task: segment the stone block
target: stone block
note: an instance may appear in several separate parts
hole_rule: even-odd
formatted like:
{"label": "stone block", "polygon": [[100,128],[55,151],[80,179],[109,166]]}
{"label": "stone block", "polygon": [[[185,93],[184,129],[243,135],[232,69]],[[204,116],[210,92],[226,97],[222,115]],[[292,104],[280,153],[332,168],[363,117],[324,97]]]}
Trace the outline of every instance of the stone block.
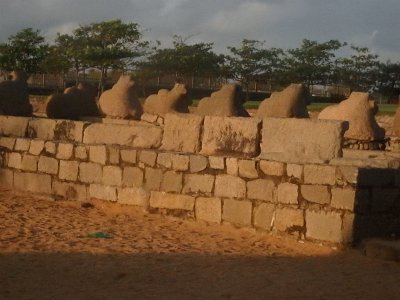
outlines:
{"label": "stone block", "polygon": [[182,187],[183,177],[182,173],[178,173],[174,171],[168,171],[164,173],[164,174],[161,185],[161,190],[165,192],[172,192],[179,193],[182,191]]}
{"label": "stone block", "polygon": [[189,162],[190,168],[190,172],[193,173],[197,173],[202,171],[206,169],[208,165],[208,158],[204,156],[196,155],[190,155],[190,164]]}
{"label": "stone block", "polygon": [[77,181],[79,169],[79,162],[75,161],[70,161],[60,160],[59,173],[59,178],[63,180],[76,181]]}
{"label": "stone block", "polygon": [[24,154],[22,158],[21,167],[22,170],[27,171],[36,172],[38,167],[38,156],[28,155],[30,154]]}
{"label": "stone block", "polygon": [[156,163],[157,157],[157,153],[153,151],[149,151],[143,150],[142,152],[141,150],[139,157],[139,161],[144,163],[146,165],[152,167],[154,167]]}
{"label": "stone block", "polygon": [[11,151],[14,149],[14,146],[16,142],[16,140],[15,138],[5,137],[0,137],[0,148],[4,148]]}
{"label": "stone block", "polygon": [[120,151],[121,159],[122,161],[126,163],[135,164],[136,162],[137,155],[137,151],[135,150],[122,150]]}
{"label": "stone block", "polygon": [[337,167],[339,175],[345,182],[352,184],[356,184],[357,183],[359,167],[345,166],[339,166]]}
{"label": "stone block", "polygon": [[72,158],[73,156],[73,152],[74,148],[73,144],[67,143],[59,143],[57,149],[56,159],[68,160]]}
{"label": "stone block", "polygon": [[83,132],[84,128],[88,123],[83,122],[79,121],[63,120],[57,120],[56,123],[54,130],[54,139],[57,140],[82,143],[83,139]]}
{"label": "stone block", "polygon": [[306,210],[306,222],[307,226],[306,237],[312,239],[330,242],[337,243],[341,243],[343,239],[342,232],[342,223],[341,214],[334,212],[316,211]]}
{"label": "stone block", "polygon": [[322,205],[327,204],[331,203],[330,202],[331,195],[330,194],[327,186],[319,185],[301,185],[301,193],[304,199],[310,202],[317,203]]}
{"label": "stone block", "polygon": [[150,207],[155,208],[176,209],[188,211],[193,211],[194,209],[195,198],[191,196],[185,195],[175,194],[171,194],[163,192],[158,192],[152,191],[150,197]]}
{"label": "stone block", "polygon": [[79,180],[84,183],[101,183],[102,181],[102,166],[99,164],[88,162],[89,163],[83,162],[79,164]]}
{"label": "stone block", "polygon": [[224,170],[225,168],[225,161],[224,157],[214,156],[209,156],[208,158],[210,167],[211,169],[220,170]]}
{"label": "stone block", "polygon": [[25,137],[27,132],[28,124],[30,118],[24,117],[18,117],[1,115],[0,118],[0,135],[4,136]]}
{"label": "stone block", "polygon": [[54,194],[61,197],[65,200],[74,200],[83,201],[87,200],[87,190],[85,185],[81,184],[63,182],[55,180],[53,181],[52,190],[53,194]]}
{"label": "stone block", "polygon": [[294,162],[301,160],[307,161],[309,159],[329,160],[338,157],[342,157],[342,148],[343,136],[348,124],[347,122],[326,120],[298,119],[294,118],[267,118],[263,120],[262,141],[262,157],[267,157],[271,153],[275,154],[279,153],[283,161]]}
{"label": "stone block", "polygon": [[104,165],[106,164],[107,160],[107,151],[106,146],[103,145],[99,146],[101,145],[97,146],[90,146],[89,149],[89,159],[91,162],[98,163]]}
{"label": "stone block", "polygon": [[263,203],[258,206],[254,208],[254,219],[253,223],[256,228],[260,228],[266,230],[271,230],[275,216],[275,205],[267,203]]}
{"label": "stone block", "polygon": [[75,149],[75,158],[78,159],[83,160],[87,160],[88,156],[88,154],[86,146],[76,146]]}
{"label": "stone block", "polygon": [[30,144],[29,153],[33,155],[40,155],[44,149],[44,141],[42,140],[32,140]]}
{"label": "stone block", "polygon": [[200,149],[201,130],[204,118],[193,114],[167,114],[165,118],[164,132],[162,142],[162,149],[169,151],[189,153],[197,153]]}
{"label": "stone block", "polygon": [[231,199],[225,199],[224,202],[222,215],[222,219],[230,223],[242,226],[251,226],[252,216],[252,203],[249,201],[243,201]]}
{"label": "stone block", "polygon": [[107,147],[108,155],[108,162],[109,164],[118,165],[120,162],[120,151],[117,147],[109,146]]}
{"label": "stone block", "polygon": [[298,204],[298,200],[299,190],[297,185],[296,184],[288,183],[283,183],[278,185],[278,202],[280,203],[287,204],[291,204],[295,205]]}
{"label": "stone block", "polygon": [[19,190],[27,191],[37,193],[51,194],[52,191],[51,186],[51,176],[44,174],[28,173],[14,172],[14,187]]}
{"label": "stone block", "polygon": [[211,194],[213,189],[215,177],[211,175],[205,175],[207,174],[202,175],[198,174],[186,174],[184,177],[184,182],[183,193],[189,194],[193,193],[198,194],[198,193],[203,194]]}
{"label": "stone block", "polygon": [[239,172],[239,166],[238,159],[236,158],[226,158],[226,162],[227,174],[230,175],[234,176],[238,176]]}
{"label": "stone block", "polygon": [[56,144],[54,142],[48,141],[47,142],[46,141],[44,145],[45,149],[45,152],[52,155],[56,154],[57,150]]}
{"label": "stone block", "polygon": [[241,178],[229,175],[217,175],[216,177],[214,194],[218,197],[237,198],[245,198],[246,194],[246,182],[242,179]]}
{"label": "stone block", "polygon": [[172,158],[173,154],[169,153],[159,153],[157,157],[157,164],[160,166],[164,167],[168,169],[172,168]]}
{"label": "stone block", "polygon": [[36,119],[32,119],[29,121],[28,130],[28,134],[30,138],[35,138],[43,140],[54,140],[54,133],[56,125],[56,121],[51,119],[39,118],[34,118]]}
{"label": "stone block", "polygon": [[163,174],[162,170],[150,168],[146,168],[145,171],[145,186],[146,190],[151,191],[158,191],[160,190]]}
{"label": "stone block", "polygon": [[59,174],[58,173],[59,167],[59,163],[57,159],[45,156],[40,156],[39,158],[38,167],[38,171],[44,173],[55,175]]}
{"label": "stone block", "polygon": [[107,186],[96,184],[91,184],[89,188],[89,197],[92,198],[103,200],[113,201],[117,201],[117,188],[115,187]]}
{"label": "stone block", "polygon": [[343,217],[342,239],[342,243],[347,244],[351,244],[354,240],[355,235],[354,235],[355,215],[356,214],[350,213],[345,213]]}
{"label": "stone block", "polygon": [[348,188],[333,188],[331,192],[332,192],[332,195],[331,206],[338,209],[342,209],[352,211],[354,211],[356,198],[356,191],[352,189]]}
{"label": "stone block", "polygon": [[8,169],[0,168],[0,186],[3,187],[7,188],[11,188],[13,187],[14,179],[14,173],[12,170]]}
{"label": "stone block", "polygon": [[304,211],[300,209],[284,208],[277,208],[276,211],[274,225],[275,229],[281,232],[285,232],[291,234],[300,234],[304,232]]}
{"label": "stone block", "polygon": [[258,173],[256,165],[256,162],[252,160],[239,160],[238,165],[239,176],[241,177],[253,179],[258,178]]}
{"label": "stone block", "polygon": [[276,198],[275,200],[276,187],[273,181],[272,180],[264,179],[258,179],[251,181],[247,182],[247,198],[269,202],[275,202]]}
{"label": "stone block", "polygon": [[18,138],[16,139],[15,148],[14,146],[15,151],[28,151],[30,146],[30,141],[31,140],[22,138]]}
{"label": "stone block", "polygon": [[177,171],[187,171],[189,168],[189,156],[185,155],[173,155],[172,158],[172,168]]}
{"label": "stone block", "polygon": [[128,146],[136,148],[151,149],[160,147],[163,132],[162,128],[156,126],[151,124],[136,122],[131,122],[130,125],[110,124],[99,123],[90,125],[85,129],[83,141],[84,144],[94,144],[117,145]]}
{"label": "stone block", "polygon": [[103,177],[102,182],[104,185],[111,186],[121,186],[122,184],[122,171],[120,167],[118,166],[104,166],[103,169]]}
{"label": "stone block", "polygon": [[7,166],[11,168],[17,169],[21,169],[22,167],[22,157],[20,153],[12,152],[8,154],[8,161]]}
{"label": "stone block", "polygon": [[261,160],[259,164],[260,166],[261,171],[266,175],[274,176],[278,176],[281,177],[285,175],[285,164],[281,162],[271,161]]}
{"label": "stone block", "polygon": [[206,155],[227,154],[239,155],[247,157],[254,157],[258,155],[260,151],[260,139],[259,128],[261,123],[260,119],[252,118],[224,117],[214,116],[206,116],[204,122],[202,145],[201,153]]}
{"label": "stone block", "polygon": [[144,177],[143,172],[140,168],[134,167],[125,167],[123,170],[122,184],[125,186],[130,187],[139,187],[143,186],[143,181]]}
{"label": "stone block", "polygon": [[303,176],[303,165],[293,164],[287,164],[287,166],[286,170],[287,176],[295,178],[299,180],[302,180]]}
{"label": "stone block", "polygon": [[335,185],[336,183],[336,167],[332,166],[316,165],[305,165],[304,168],[304,182],[307,184],[318,184],[325,185],[323,184],[331,185]]}
{"label": "stone block", "polygon": [[150,193],[143,188],[141,187],[128,187],[126,188],[122,188],[118,189],[118,203],[122,204],[139,206],[144,207],[148,207],[149,200],[150,196]]}
{"label": "stone block", "polygon": [[222,217],[222,203],[220,198],[208,198],[200,197],[196,199],[195,210],[195,216],[197,220],[201,220],[212,223],[221,223]]}

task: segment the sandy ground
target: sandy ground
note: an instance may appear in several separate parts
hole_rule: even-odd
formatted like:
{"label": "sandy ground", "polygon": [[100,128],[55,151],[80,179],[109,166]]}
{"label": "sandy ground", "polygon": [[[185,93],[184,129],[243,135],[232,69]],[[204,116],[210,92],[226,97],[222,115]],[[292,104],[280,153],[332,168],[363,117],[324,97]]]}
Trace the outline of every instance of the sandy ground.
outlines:
{"label": "sandy ground", "polygon": [[[367,258],[355,250],[339,251],[327,246],[299,242],[243,229],[236,229],[228,225],[210,225],[144,213],[141,209],[102,202],[94,202],[94,208],[84,208],[79,202],[57,202],[7,190],[0,190],[0,299],[400,299],[400,264]],[[86,235],[100,231],[108,233],[111,238],[91,238]]]}

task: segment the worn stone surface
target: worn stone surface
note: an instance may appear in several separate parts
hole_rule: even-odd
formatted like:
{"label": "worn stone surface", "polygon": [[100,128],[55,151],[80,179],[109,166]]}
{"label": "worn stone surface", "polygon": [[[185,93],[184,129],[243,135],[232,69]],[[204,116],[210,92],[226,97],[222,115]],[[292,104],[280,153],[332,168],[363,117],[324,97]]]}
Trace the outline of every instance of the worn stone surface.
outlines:
{"label": "worn stone surface", "polygon": [[211,169],[220,170],[224,170],[225,168],[225,161],[224,157],[214,156],[209,156],[208,158],[210,167]]}
{"label": "worn stone surface", "polygon": [[54,139],[57,140],[73,142],[77,142],[81,143],[83,139],[83,132],[84,128],[88,123],[78,121],[64,120],[58,120],[54,129]]}
{"label": "worn stone surface", "polygon": [[172,158],[172,168],[177,171],[187,171],[189,168],[189,156],[185,155],[173,155]]}
{"label": "worn stone surface", "polygon": [[139,157],[139,161],[144,163],[146,165],[152,167],[154,167],[156,163],[157,157],[157,153],[153,151],[150,151],[144,150],[140,152]]}
{"label": "worn stone surface", "polygon": [[247,198],[249,199],[253,199],[265,201],[270,202],[275,202],[276,200],[275,199],[276,187],[273,181],[272,180],[264,179],[255,179],[257,180],[249,181],[247,183]]}
{"label": "worn stone surface", "polygon": [[70,161],[60,160],[59,169],[59,178],[64,180],[75,181],[76,181],[78,177],[79,167],[79,162],[75,161]]}
{"label": "worn stone surface", "polygon": [[36,138],[44,140],[53,140],[54,138],[54,133],[56,125],[56,120],[40,118],[37,118],[29,120],[28,130],[28,134],[30,138]]}
{"label": "worn stone surface", "polygon": [[319,185],[301,185],[301,193],[304,199],[310,202],[312,202],[324,205],[325,204],[329,204],[330,202],[331,196],[330,194],[327,186]]}
{"label": "worn stone surface", "polygon": [[235,224],[243,226],[251,226],[252,216],[252,203],[249,201],[242,201],[231,199],[224,199],[222,218],[225,221]]}
{"label": "worn stone surface", "polygon": [[338,166],[337,168],[341,178],[348,183],[354,184],[357,183],[359,167],[345,166]]}
{"label": "worn stone surface", "polygon": [[22,170],[36,172],[38,167],[38,156],[28,155],[30,154],[24,154],[22,158],[21,167]]}
{"label": "worn stone surface", "polygon": [[179,193],[182,191],[183,181],[183,177],[182,173],[180,173],[173,171],[168,171],[164,173],[164,174],[161,185],[161,190],[165,192],[172,192]]}
{"label": "worn stone surface", "polygon": [[44,141],[42,140],[31,140],[29,151],[30,154],[36,155],[40,155],[41,153],[44,149]]}
{"label": "worn stone surface", "polygon": [[281,232],[285,232],[291,234],[298,234],[304,231],[304,214],[303,210],[298,209],[286,208],[277,208],[275,216],[274,227],[275,229]]}
{"label": "worn stone surface", "polygon": [[190,159],[189,157],[190,162],[189,164],[191,173],[197,173],[202,171],[206,169],[208,165],[208,158],[204,156],[198,155],[190,155]]}
{"label": "worn stone surface", "polygon": [[227,158],[226,159],[226,167],[227,171],[226,171],[228,175],[237,176],[238,176],[239,172],[239,165],[238,160],[237,158],[233,158],[229,157]]}
{"label": "worn stone surface", "polygon": [[205,194],[211,194],[213,189],[215,178],[213,177],[215,176],[203,174],[205,175],[195,174],[186,174],[184,177],[184,182],[183,193],[189,194],[193,193],[198,194],[196,193]]}
{"label": "worn stone surface", "polygon": [[216,117],[205,117],[204,124],[201,153],[208,155],[228,154],[235,155],[239,155],[249,157],[253,157],[259,154],[260,141],[259,128],[261,121],[255,118],[238,118]]}
{"label": "worn stone surface", "polygon": [[382,140],[385,136],[385,130],[379,126],[375,119],[375,115],[378,110],[378,108],[374,101],[369,101],[369,93],[353,92],[349,98],[336,105],[330,106],[321,111],[318,117],[319,119],[340,120],[349,122],[349,128],[345,134],[345,138],[360,140]]}
{"label": "worn stone surface", "polygon": [[347,244],[351,244],[354,240],[355,235],[354,232],[355,218],[355,214],[351,213],[345,213],[343,217],[342,239],[342,243]]}
{"label": "worn stone surface", "polygon": [[75,158],[83,160],[86,160],[88,158],[88,154],[86,146],[76,146],[75,149]]}
{"label": "worn stone surface", "polygon": [[163,192],[156,192],[152,191],[150,198],[150,207],[157,208],[176,209],[190,211],[194,211],[195,198],[191,196],[185,195],[170,194]]}
{"label": "worn stone surface", "polygon": [[288,204],[298,204],[298,197],[299,193],[297,184],[287,183],[283,183],[278,185],[278,187],[277,191],[278,195],[277,199],[279,203]]}
{"label": "worn stone surface", "polygon": [[52,193],[63,198],[65,200],[74,200],[83,201],[87,200],[87,190],[85,185],[81,184],[63,182],[55,180],[52,185]]}
{"label": "worn stone surface", "polygon": [[121,160],[128,163],[135,164],[136,162],[137,155],[137,151],[135,150],[120,150]]}
{"label": "worn stone surface", "polygon": [[333,188],[331,192],[332,192],[332,195],[331,206],[338,209],[343,209],[347,210],[354,211],[355,205],[356,195],[356,191],[352,189],[348,188]]}
{"label": "worn stone surface", "polygon": [[26,173],[14,172],[14,187],[19,190],[27,191],[37,193],[51,194],[51,176],[46,174]]}
{"label": "worn stone surface", "polygon": [[14,148],[15,142],[16,144],[16,140],[15,138],[5,137],[0,137],[0,148],[4,148],[10,150],[11,152]]}
{"label": "worn stone surface", "polygon": [[159,153],[157,159],[157,164],[160,166],[164,167],[168,169],[172,168],[172,158],[173,154],[171,153],[167,153],[168,152],[164,153]]}
{"label": "worn stone surface", "polygon": [[308,184],[318,184],[325,185],[323,184],[331,185],[335,185],[336,183],[336,167],[332,166],[314,165],[305,165],[304,168],[304,182]]}
{"label": "worn stone surface", "polygon": [[17,138],[15,144],[15,151],[28,151],[30,146],[30,141],[29,139]]}
{"label": "worn stone surface", "polygon": [[89,149],[89,159],[91,162],[98,163],[104,165],[106,164],[107,160],[107,151],[106,146],[102,145],[98,145],[100,146],[90,146]]}
{"label": "worn stone surface", "polygon": [[309,94],[307,90],[303,85],[299,84],[291,84],[286,88],[282,91],[278,92],[273,92],[270,97],[261,102],[258,109],[256,116],[259,118],[273,117],[280,118],[309,118],[307,107],[308,98]]}
{"label": "worn stone surface", "polygon": [[91,163],[81,162],[79,166],[79,179],[81,182],[88,183],[101,183],[102,181],[102,165],[95,163]]}
{"label": "worn stone surface", "polygon": [[108,163],[112,164],[117,165],[120,163],[120,152],[119,148],[111,146],[109,146],[107,147],[108,157]]}
{"label": "worn stone surface", "polygon": [[259,164],[260,166],[261,171],[266,175],[274,176],[278,176],[280,177],[285,175],[285,164],[281,162],[271,161],[261,160]]}
{"label": "worn stone surface", "polygon": [[59,143],[57,149],[57,151],[56,158],[59,159],[67,160],[72,158],[73,154],[74,147],[73,144],[67,143]]}
{"label": "worn stone surface", "polygon": [[267,158],[271,154],[281,157],[280,161],[285,161],[290,163],[297,162],[302,160],[306,161],[312,159],[329,160],[333,158],[342,156],[342,151],[343,135],[346,128],[346,123],[341,121],[325,120],[293,119],[267,118],[263,120],[262,141],[263,139],[261,157]]}
{"label": "worn stone surface", "polygon": [[150,193],[143,188],[141,187],[131,187],[127,188],[122,188],[118,189],[118,201],[120,204],[133,205],[139,206],[148,208],[147,207],[149,202],[150,194]]}
{"label": "worn stone surface", "polygon": [[25,117],[21,117],[9,116],[1,115],[0,118],[0,135],[4,136],[25,137],[28,127],[28,123],[30,119],[30,118]]}
{"label": "worn stone surface", "polygon": [[196,198],[195,209],[195,216],[197,220],[201,220],[212,223],[221,223],[222,217],[222,202],[220,198],[210,198],[198,197],[200,198]]}
{"label": "worn stone surface", "polygon": [[146,168],[145,171],[145,186],[146,190],[151,191],[159,191],[161,185],[163,174],[162,170],[150,168]]}
{"label": "worn stone surface", "polygon": [[263,203],[258,206],[254,208],[254,219],[253,223],[256,228],[260,228],[266,230],[271,230],[273,223],[275,212],[275,205],[267,203]]}
{"label": "worn stone surface", "polygon": [[164,133],[162,141],[162,150],[190,153],[195,153],[200,150],[201,130],[204,118],[200,116],[198,116],[191,114],[167,114],[165,118]]}
{"label": "worn stone surface", "polygon": [[239,160],[238,164],[239,170],[239,176],[242,177],[252,179],[258,178],[258,173],[256,165],[256,162],[252,160]]}
{"label": "worn stone surface", "polygon": [[57,159],[50,157],[45,156],[41,156],[39,157],[38,166],[38,171],[41,172],[49,174],[57,175],[58,173],[59,167],[59,163]]}
{"label": "worn stone surface", "polygon": [[122,184],[122,171],[120,167],[118,166],[104,166],[103,169],[103,176],[102,181],[104,185],[113,186],[121,186]]}
{"label": "worn stone surface", "polygon": [[246,182],[242,179],[241,178],[229,175],[218,175],[216,176],[215,185],[215,190],[214,192],[215,196],[219,197],[238,198],[245,198],[246,194]]}
{"label": "worn stone surface", "polygon": [[157,124],[158,115],[153,114],[143,113],[141,116],[141,121],[142,121],[155,124],[156,122]]}
{"label": "worn stone surface", "polygon": [[140,187],[143,185],[143,181],[144,177],[143,172],[140,168],[134,167],[126,167],[123,169],[123,173],[122,182],[124,186],[133,187],[131,186]]}
{"label": "worn stone surface", "polygon": [[45,148],[45,152],[49,154],[53,154],[53,155],[57,153],[57,147],[56,143],[48,141],[46,141],[44,146]]}
{"label": "worn stone surface", "polygon": [[316,211],[306,210],[306,218],[307,230],[306,234],[307,238],[336,243],[341,243],[343,238],[342,235],[342,222],[341,217],[339,213],[332,212]]}
{"label": "worn stone surface", "polygon": [[89,187],[89,197],[92,198],[103,200],[113,201],[117,201],[117,189],[116,187],[106,186],[98,184],[91,184]]}
{"label": "worn stone surface", "polygon": [[22,157],[20,153],[13,152],[8,154],[8,161],[7,166],[11,168],[20,169],[22,168]]}
{"label": "worn stone surface", "polygon": [[11,188],[13,187],[14,179],[14,173],[12,170],[8,169],[0,168],[0,186],[2,187]]}
{"label": "worn stone surface", "polygon": [[302,165],[294,164],[287,164],[286,171],[286,172],[289,177],[293,177],[300,180],[303,178],[303,167]]}

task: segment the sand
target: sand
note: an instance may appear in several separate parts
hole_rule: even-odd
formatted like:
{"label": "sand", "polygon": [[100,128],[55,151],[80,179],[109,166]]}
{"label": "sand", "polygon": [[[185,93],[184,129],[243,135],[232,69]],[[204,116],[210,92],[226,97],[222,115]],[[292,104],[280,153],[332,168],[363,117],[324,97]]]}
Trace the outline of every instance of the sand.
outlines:
{"label": "sand", "polygon": [[[142,209],[103,202],[93,202],[94,207],[85,208],[78,202],[55,201],[2,189],[0,193],[0,299],[398,299],[400,294],[400,264],[367,258],[358,250],[338,250],[330,247],[278,237],[248,229],[236,229],[229,225],[212,225],[145,213]],[[98,232],[107,233],[111,238],[91,238],[86,235]]]}

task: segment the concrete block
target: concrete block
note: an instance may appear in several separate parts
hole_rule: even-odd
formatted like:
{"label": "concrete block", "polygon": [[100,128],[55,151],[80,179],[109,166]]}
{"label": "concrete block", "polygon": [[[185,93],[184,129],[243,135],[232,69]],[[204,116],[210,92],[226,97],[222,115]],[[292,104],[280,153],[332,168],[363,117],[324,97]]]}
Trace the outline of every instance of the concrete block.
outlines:
{"label": "concrete block", "polygon": [[217,175],[216,177],[214,194],[218,197],[237,198],[245,198],[246,194],[246,182],[242,179],[241,178],[229,175]]}
{"label": "concrete block", "polygon": [[239,172],[239,166],[238,159],[236,158],[232,158],[228,157],[230,158],[226,158],[226,162],[227,174],[230,175],[234,176],[238,176]]}
{"label": "concrete block", "polygon": [[208,165],[208,158],[204,156],[196,155],[190,155],[190,159],[189,157],[190,163],[189,162],[190,168],[190,172],[193,173],[197,173],[202,171],[206,169]]}
{"label": "concrete block", "polygon": [[52,186],[52,190],[53,194],[54,194],[61,197],[65,200],[74,200],[83,201],[87,200],[87,189],[85,185],[81,184],[71,183],[54,180]]}
{"label": "concrete block", "polygon": [[208,158],[210,167],[211,169],[220,170],[224,170],[225,168],[225,161],[224,157],[214,156],[209,156]]}
{"label": "concrete block", "polygon": [[109,146],[107,147],[108,157],[108,162],[109,164],[118,165],[120,162],[120,152],[119,148],[113,146]]}
{"label": "concrete block", "polygon": [[154,167],[156,163],[157,157],[157,153],[153,151],[148,151],[144,150],[140,152],[139,157],[139,161],[144,163],[146,165],[152,167]]}
{"label": "concrete block", "polygon": [[214,176],[210,175],[202,174],[203,175],[197,174],[186,174],[184,177],[184,182],[183,193],[188,194],[194,193],[196,194],[200,193],[201,194],[211,194],[213,189],[215,179]]}
{"label": "concrete block", "polygon": [[8,154],[8,161],[7,165],[9,168],[20,169],[22,168],[22,157],[20,153],[12,152]]}
{"label": "concrete block", "polygon": [[117,188],[115,187],[107,186],[96,184],[91,184],[89,188],[89,197],[92,198],[103,200],[113,201],[117,201]]}
{"label": "concrete block", "polygon": [[150,195],[150,207],[155,208],[176,209],[188,211],[194,211],[195,198],[191,196],[185,195],[175,194],[171,194],[163,192],[157,192],[153,191]]}
{"label": "concrete block", "polygon": [[177,171],[185,171],[189,170],[189,156],[187,155],[173,155],[172,158],[172,168]]}
{"label": "concrete block", "polygon": [[197,153],[200,149],[201,130],[203,122],[203,117],[192,114],[175,114],[166,114],[165,119],[164,132],[162,142],[162,149],[169,151],[189,153]]}
{"label": "concrete block", "polygon": [[178,173],[174,171],[168,171],[164,173],[164,174],[161,185],[161,190],[165,192],[171,192],[180,193],[182,190],[183,181],[183,177],[182,173]]}
{"label": "concrete block", "polygon": [[146,168],[145,171],[145,189],[149,191],[158,191],[160,190],[163,174],[162,170],[150,168]]}
{"label": "concrete block", "polygon": [[200,197],[196,199],[195,210],[195,215],[197,220],[201,220],[212,223],[216,223],[220,224],[222,219],[222,202],[220,198],[208,198]]}
{"label": "concrete block", "polygon": [[295,178],[299,180],[302,180],[303,176],[303,165],[293,164],[287,164],[286,170],[287,176]]}
{"label": "concrete block", "polygon": [[28,173],[14,172],[14,188],[19,190],[32,192],[37,193],[51,194],[52,191],[51,186],[51,176],[49,175],[32,173]]}
{"label": "concrete block", "polygon": [[99,164],[88,162],[89,163],[83,162],[79,164],[79,180],[84,183],[101,183],[102,181],[102,166]]}
{"label": "concrete block", "polygon": [[30,144],[29,153],[33,155],[40,155],[44,149],[44,141],[42,140],[32,140]]}
{"label": "concrete block", "polygon": [[86,146],[76,146],[75,149],[75,158],[78,159],[83,160],[87,160],[88,156],[88,154]]}
{"label": "concrete block", "polygon": [[299,190],[298,186],[296,184],[288,183],[283,183],[278,185],[278,202],[280,203],[287,204],[291,204],[295,205],[298,204],[298,200]]}
{"label": "concrete block", "polygon": [[103,177],[102,182],[104,185],[111,186],[121,186],[122,184],[122,171],[120,167],[118,166],[104,166],[103,169]]}
{"label": "concrete block", "polygon": [[331,192],[332,192],[332,195],[331,206],[338,209],[342,209],[352,211],[354,211],[356,198],[356,192],[354,189],[348,188],[333,188]]}
{"label": "concrete block", "polygon": [[330,200],[331,196],[327,186],[319,185],[301,185],[301,193],[304,199],[310,202],[317,203],[322,205],[331,203],[330,202]]}
{"label": "concrete block", "polygon": [[271,230],[275,216],[275,205],[267,203],[263,203],[254,208],[254,219],[253,223],[256,228],[260,228],[266,230]]}
{"label": "concrete block", "polygon": [[50,141],[46,141],[48,142],[45,142],[44,146],[45,148],[45,152],[51,155],[55,155],[57,151],[57,148],[56,143]]}
{"label": "concrete block", "polygon": [[168,169],[171,169],[172,167],[172,158],[173,154],[169,153],[159,153],[157,157],[157,165],[164,167]]}
{"label": "concrete block", "polygon": [[252,160],[239,160],[238,163],[239,175],[240,177],[254,179],[259,177],[256,165],[256,162]]}
{"label": "concrete block", "polygon": [[307,184],[318,184],[325,185],[323,184],[331,185],[335,185],[336,183],[336,167],[332,166],[316,165],[305,165],[304,168],[304,182]]}
{"label": "concrete block", "polygon": [[249,201],[243,201],[231,199],[224,199],[223,209],[222,216],[222,220],[226,221],[230,223],[242,226],[251,226],[252,216],[252,203]]}
{"label": "concrete block", "polygon": [[75,161],[70,161],[60,160],[59,173],[59,178],[63,180],[76,181],[77,181],[78,177],[79,167],[79,162]]}
{"label": "concrete block", "polygon": [[73,156],[73,152],[74,148],[73,144],[69,143],[59,143],[57,149],[56,159],[68,160],[72,158]]}
{"label": "concrete block", "polygon": [[121,150],[120,153],[122,162],[133,164],[137,163],[136,162],[137,156],[137,151],[135,150]]}
{"label": "concrete block", "polygon": [[251,181],[247,182],[247,198],[269,202],[276,202],[275,193],[276,195],[276,187],[273,181],[272,180],[264,179],[258,179]]}
{"label": "concrete block", "polygon": [[0,137],[0,148],[6,149],[12,151],[13,151],[15,143],[16,143],[16,139],[15,138],[5,137]]}
{"label": "concrete block", "polygon": [[18,117],[1,115],[0,118],[0,135],[4,136],[25,137],[27,132],[28,124],[30,118],[24,117]]}
{"label": "concrete block", "polygon": [[55,175],[59,174],[58,173],[59,167],[59,163],[57,159],[45,156],[41,156],[39,157],[38,166],[38,170],[39,172]]}
{"label": "concrete block", "polygon": [[13,187],[14,179],[14,174],[13,170],[10,169],[0,168],[0,186],[3,187],[7,188],[11,188]]}
{"label": "concrete block", "polygon": [[348,127],[348,123],[340,121],[303,119],[289,118],[267,118],[263,120],[262,141],[263,139],[261,157],[267,157],[271,153],[279,153],[282,157],[282,161],[293,162],[311,159],[329,160],[338,157],[342,157],[342,145],[344,132]]}
{"label": "concrete block", "polygon": [[43,140],[54,140],[54,133],[56,125],[56,121],[51,119],[39,118],[34,118],[29,121],[28,130],[28,136],[31,138],[35,138]]}
{"label": "concrete block", "polygon": [[259,129],[261,122],[259,119],[253,118],[240,118],[230,117],[206,116],[204,122],[202,145],[201,153],[206,155],[227,154],[241,155],[247,157],[254,157],[258,155],[260,146],[260,138]]}
{"label": "concrete block", "polygon": [[274,176],[278,176],[281,177],[285,175],[285,163],[279,162],[274,161],[260,160],[260,163],[259,163],[261,171],[266,175]]}
{"label": "concrete block", "polygon": [[91,162],[98,163],[104,165],[106,164],[107,160],[107,151],[106,146],[103,145],[99,146],[101,145],[97,146],[90,146],[89,149],[89,159]]}
{"label": "concrete block", "polygon": [[30,154],[24,154],[22,158],[21,167],[22,170],[27,171],[36,172],[38,167],[38,156],[28,155]]}
{"label": "concrete block", "polygon": [[118,203],[122,204],[139,206],[143,207],[147,207],[149,202],[150,194],[150,193],[143,188],[141,187],[128,187],[126,188],[119,188],[118,191]]}
{"label": "concrete block", "polygon": [[316,211],[306,210],[306,220],[307,228],[306,237],[312,239],[330,242],[337,243],[341,243],[343,239],[342,232],[342,220],[340,214],[335,212]]}
{"label": "concrete block", "polygon": [[16,139],[15,148],[14,146],[15,151],[23,151],[25,152],[29,150],[30,145],[30,141],[31,140],[22,138],[18,138]]}
{"label": "concrete block", "polygon": [[143,186],[143,181],[144,177],[143,172],[140,168],[134,167],[125,167],[123,170],[122,184],[125,186],[130,187],[139,187]]}
{"label": "concrete block", "polygon": [[300,209],[284,208],[277,208],[276,211],[274,223],[274,228],[281,232],[285,232],[291,234],[301,234],[304,230],[304,211]]}

